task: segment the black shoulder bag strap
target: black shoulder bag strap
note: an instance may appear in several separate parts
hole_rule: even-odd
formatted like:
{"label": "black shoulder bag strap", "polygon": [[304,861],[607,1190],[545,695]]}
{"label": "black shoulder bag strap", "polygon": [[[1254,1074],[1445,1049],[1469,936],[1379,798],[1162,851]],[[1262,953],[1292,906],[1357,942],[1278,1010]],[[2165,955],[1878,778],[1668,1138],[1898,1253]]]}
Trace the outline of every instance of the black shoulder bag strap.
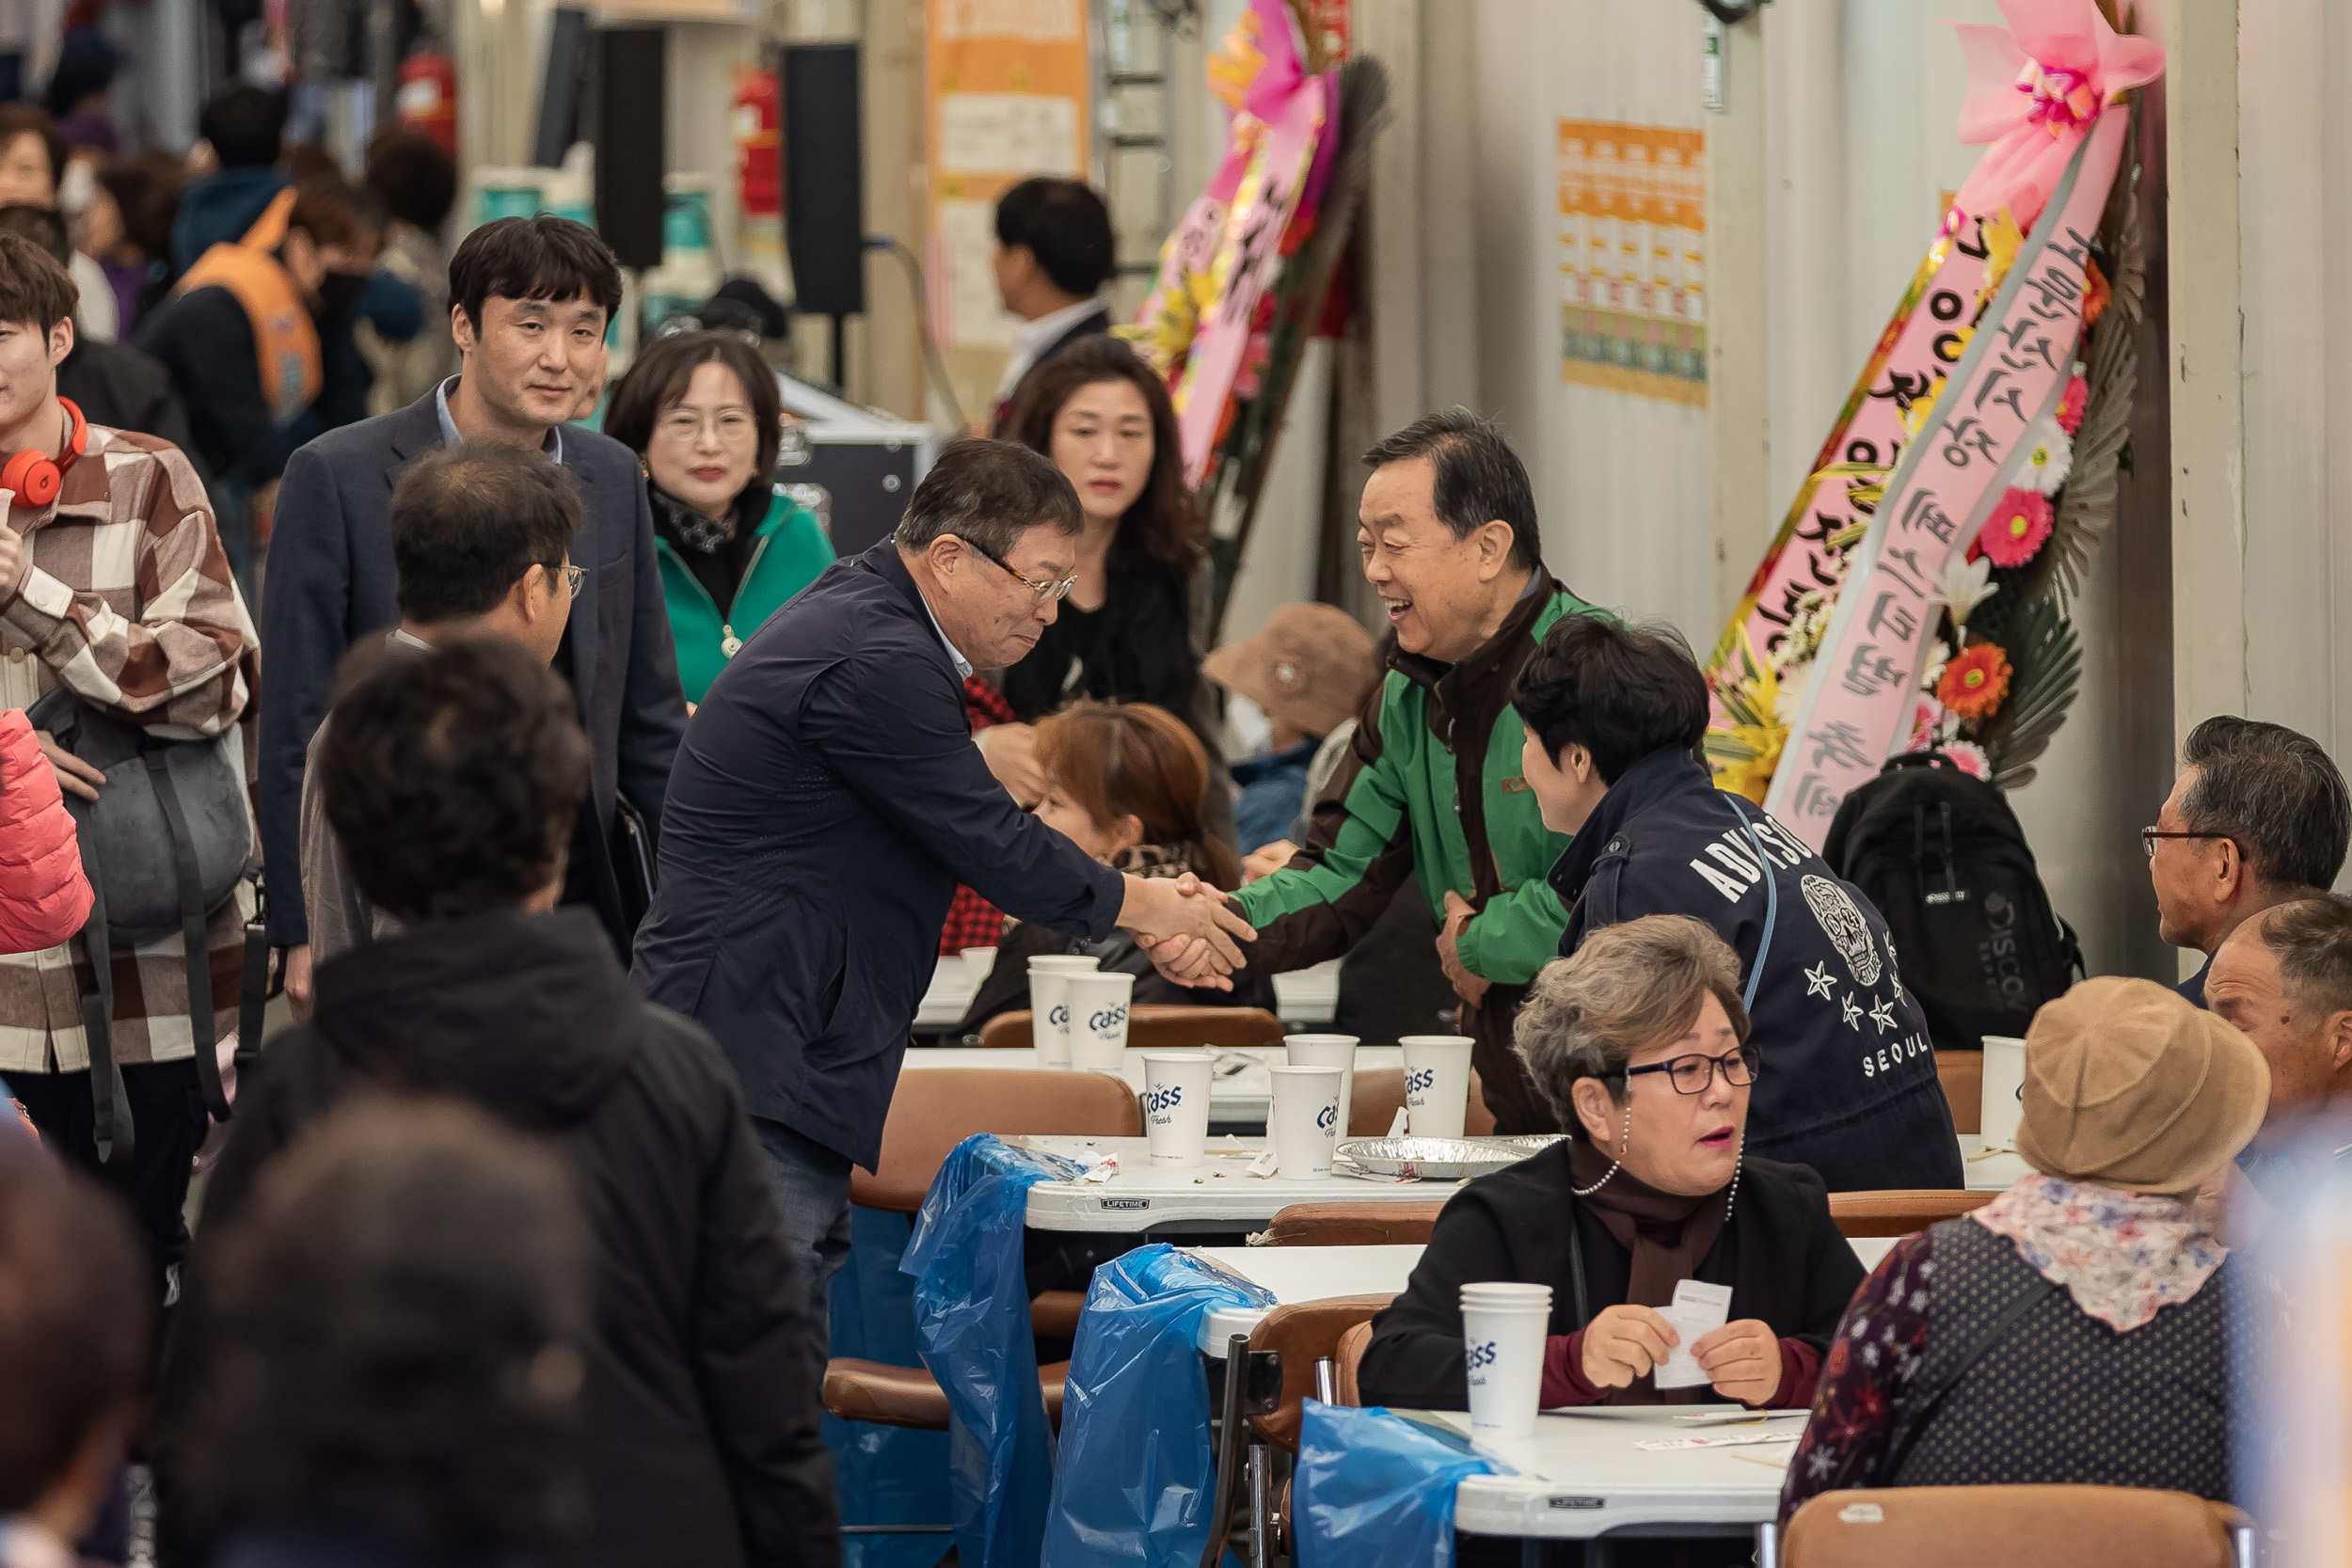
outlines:
{"label": "black shoulder bag strap", "polygon": [[160,745],[147,752],[145,761],[170,833],[180,896],[188,1006],[198,1075],[206,1108],[215,1121],[229,1122],[232,1115],[219,1069],[209,947],[199,873],[193,837],[168,768],[169,747]]}
{"label": "black shoulder bag strap", "polygon": [[111,1026],[114,1011],[110,944],[103,882],[88,860],[87,838],[81,840],[86,877],[93,895],[90,911],[80,936],[94,976],[94,987],[82,990],[80,998],[92,1101],[94,1142],[100,1164],[128,1168],[135,1156],[135,1133],[122,1076],[111,1050]]}
{"label": "black shoulder bag strap", "polygon": [[2059,1289],[2057,1281],[2039,1276],[2007,1304],[1994,1322],[1959,1360],[1951,1373],[1923,1402],[1916,1416],[1905,1425],[1891,1446],[1887,1463],[1880,1472],[1878,1485],[1895,1485],[1910,1452],[1961,1381],[1997,1341],[2016,1326],[2034,1307]]}

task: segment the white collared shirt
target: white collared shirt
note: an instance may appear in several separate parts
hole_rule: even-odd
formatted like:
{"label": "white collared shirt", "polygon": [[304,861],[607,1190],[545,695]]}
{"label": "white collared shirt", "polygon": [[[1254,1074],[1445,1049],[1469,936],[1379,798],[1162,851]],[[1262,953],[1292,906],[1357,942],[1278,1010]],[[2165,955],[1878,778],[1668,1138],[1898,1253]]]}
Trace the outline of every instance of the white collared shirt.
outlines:
{"label": "white collared shirt", "polygon": [[[450,391],[458,385],[460,377],[451,376],[439,385],[436,392],[437,411],[443,439],[446,444],[456,445],[464,439],[450,412],[449,402]],[[549,428],[542,449],[559,467],[564,461],[562,424]]]}
{"label": "white collared shirt", "polygon": [[1100,297],[1090,297],[1026,323],[1016,337],[1012,354],[995,394],[1000,399],[1009,398],[1040,356],[1066,332],[1105,307]]}
{"label": "white collared shirt", "polygon": [[[925,598],[924,607],[941,644],[948,655],[960,679],[969,679],[975,673],[974,667],[949,640]],[[918,588],[918,598],[922,596]]]}

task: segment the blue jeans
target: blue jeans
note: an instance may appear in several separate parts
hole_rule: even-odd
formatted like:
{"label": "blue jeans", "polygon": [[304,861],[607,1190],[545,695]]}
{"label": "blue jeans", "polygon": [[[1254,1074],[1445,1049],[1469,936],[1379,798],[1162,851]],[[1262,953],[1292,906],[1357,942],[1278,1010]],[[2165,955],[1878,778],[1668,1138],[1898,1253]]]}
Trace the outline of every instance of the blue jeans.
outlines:
{"label": "blue jeans", "polygon": [[771,1184],[782,1211],[787,1237],[794,1260],[810,1290],[810,1316],[821,1346],[829,1343],[829,1295],[831,1280],[846,1260],[850,1247],[850,1193],[851,1163],[848,1158],[796,1132],[780,1122],[755,1117],[751,1118],[768,1162]]}

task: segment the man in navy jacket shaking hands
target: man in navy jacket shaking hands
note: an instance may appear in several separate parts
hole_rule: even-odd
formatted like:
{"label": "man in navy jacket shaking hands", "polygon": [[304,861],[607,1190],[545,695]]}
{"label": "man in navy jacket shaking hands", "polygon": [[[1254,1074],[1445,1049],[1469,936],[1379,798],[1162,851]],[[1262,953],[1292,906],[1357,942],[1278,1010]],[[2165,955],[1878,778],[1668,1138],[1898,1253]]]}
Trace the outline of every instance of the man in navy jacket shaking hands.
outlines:
{"label": "man in navy jacket shaking hands", "polygon": [[850,1166],[874,1167],[891,1095],[955,885],[966,882],[1008,912],[1100,939],[1120,927],[1154,938],[1185,935],[1207,942],[1220,974],[1237,967],[1251,927],[1194,879],[1147,880],[1113,871],[1016,806],[971,741],[961,684],[974,668],[1003,668],[1026,655],[1073,583],[1082,515],[1074,491],[1048,459],[1012,444],[965,439],[947,448],[914,494],[894,537],[835,565],[770,619],[729,663],[694,714],[673,768],[660,844],[659,895],[638,933],[632,974],[649,999],[695,1019],[717,1038],[740,1078],[821,1327],[829,1280],[847,1252]]}

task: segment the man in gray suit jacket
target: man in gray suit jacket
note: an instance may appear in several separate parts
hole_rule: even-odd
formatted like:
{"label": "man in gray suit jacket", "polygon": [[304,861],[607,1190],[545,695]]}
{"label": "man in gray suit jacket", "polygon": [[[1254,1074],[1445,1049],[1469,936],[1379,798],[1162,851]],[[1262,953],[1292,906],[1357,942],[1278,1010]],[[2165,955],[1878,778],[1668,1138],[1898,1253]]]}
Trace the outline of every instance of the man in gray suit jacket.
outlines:
{"label": "man in gray suit jacket", "polygon": [[402,470],[420,455],[460,439],[542,450],[577,480],[586,512],[572,562],[587,569],[553,666],[573,687],[592,749],[591,810],[581,812],[564,900],[595,906],[625,956],[632,934],[612,845],[618,801],[625,798],[655,833],[686,712],[653,546],[652,520],[636,457],[615,440],[564,422],[603,380],[605,326],[621,300],[620,276],[611,251],[582,224],[544,215],[499,220],[472,231],[451,262],[452,331],[461,354],[461,373],[406,408],[328,433],[295,451],[281,481],[263,594],[260,814],[269,880],[269,941],[285,953],[288,990],[299,1013],[309,1007],[308,923],[300,879],[299,816],[305,749],[331,703],[337,668],[353,642],[400,622],[389,527],[392,486]]}

